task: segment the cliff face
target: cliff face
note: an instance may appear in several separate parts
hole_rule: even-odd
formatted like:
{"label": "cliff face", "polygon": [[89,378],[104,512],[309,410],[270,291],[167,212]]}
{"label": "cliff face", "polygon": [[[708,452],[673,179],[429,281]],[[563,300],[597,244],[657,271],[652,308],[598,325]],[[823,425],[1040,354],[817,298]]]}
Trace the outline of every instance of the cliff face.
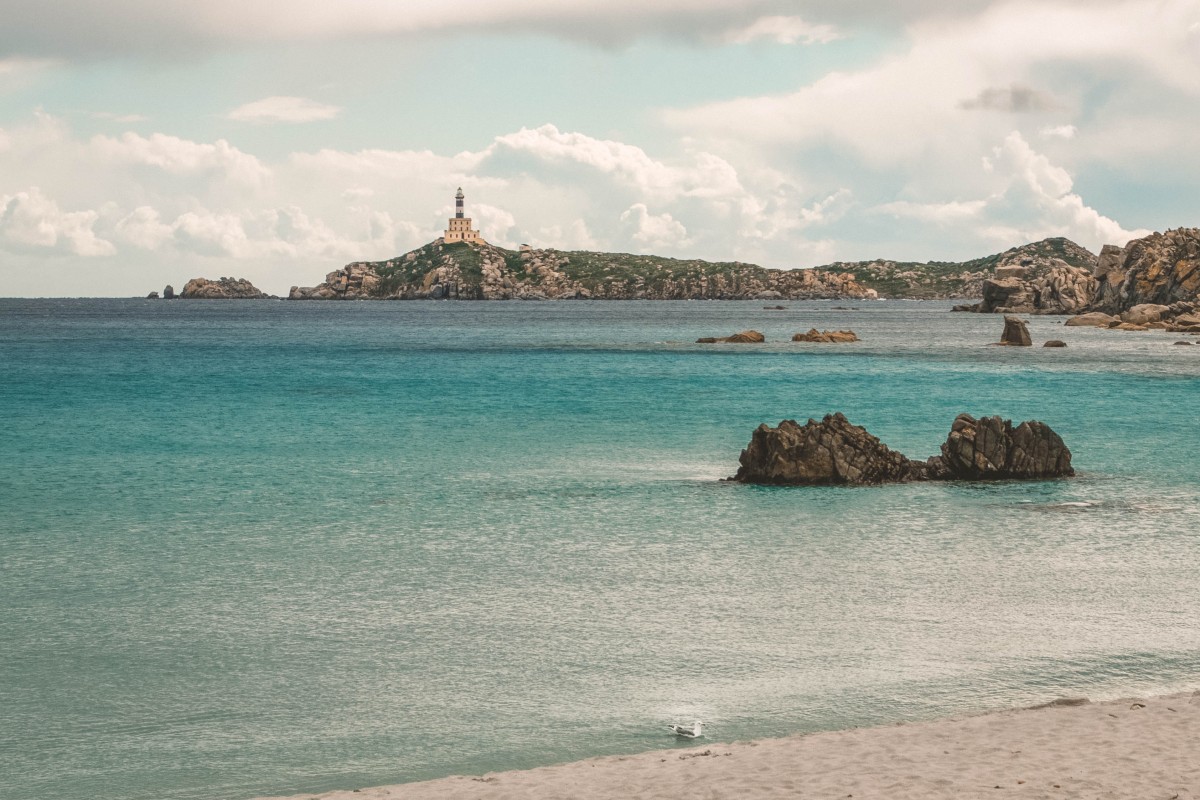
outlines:
{"label": "cliff face", "polygon": [[774,270],[737,262],[718,263],[625,254],[539,250],[516,252],[486,244],[444,243],[439,240],[390,261],[358,262],[328,274],[323,284],[310,288],[292,287],[290,299],[467,299],[484,300],[527,299],[874,299],[878,293],[856,281],[853,275],[822,270]]}
{"label": "cliff face", "polygon": [[1171,305],[1179,302],[1194,303],[1200,301],[1200,228],[1180,228],[1134,240],[1124,248],[1108,246],[1103,249],[1096,271],[1099,285],[1091,309],[1110,313],[1121,313],[1143,304]]}
{"label": "cliff face", "polygon": [[186,284],[178,296],[184,299],[266,299],[270,296],[262,292],[247,280],[223,277],[217,281],[201,278],[194,278]]}

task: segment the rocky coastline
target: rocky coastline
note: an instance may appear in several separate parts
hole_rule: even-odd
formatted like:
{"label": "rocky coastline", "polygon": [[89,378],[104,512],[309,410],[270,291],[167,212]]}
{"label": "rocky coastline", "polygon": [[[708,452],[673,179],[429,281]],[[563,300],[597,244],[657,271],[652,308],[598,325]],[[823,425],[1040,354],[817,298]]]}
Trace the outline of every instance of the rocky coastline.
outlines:
{"label": "rocky coastline", "polygon": [[1200,303],[1200,228],[1179,228],[1133,240],[1124,247],[1106,245],[1088,268],[1055,260],[1046,265],[1027,263],[997,266],[993,275],[981,283],[982,300],[977,304],[956,306],[955,310],[985,313],[1077,315],[1069,324],[1139,330],[1158,324],[1165,329],[1184,331],[1200,323],[1192,317]]}
{"label": "rocky coastline", "polygon": [[516,252],[486,244],[436,242],[385,262],[356,262],[328,274],[324,282],[314,287],[291,287],[289,300],[351,300],[366,299],[553,300],[578,299],[629,300],[698,300],[702,299],[751,300],[876,299],[879,293],[857,282],[851,274],[819,270],[777,270],[736,262],[685,261],[648,256],[528,249]]}
{"label": "rocky coastline", "polygon": [[[352,263],[326,274],[324,282],[310,287],[293,286],[287,295],[290,300],[565,300],[725,300],[916,299],[981,298],[978,302],[956,305],[954,311],[1009,314],[1079,315],[1101,313],[1118,318],[1116,326],[1149,324],[1123,317],[1137,306],[1161,306],[1169,310],[1153,322],[1171,323],[1177,316],[1193,314],[1200,305],[1200,228],[1179,228],[1129,242],[1125,247],[1106,245],[1098,256],[1064,238],[1050,238],[969,262],[839,262],[820,268],[781,270],[743,263],[672,259],[646,255],[527,248],[514,251],[483,243],[447,243],[440,239],[388,261]],[[198,299],[260,299],[270,297],[244,279],[222,278],[216,281],[196,277],[176,297]],[[171,298],[170,286],[162,297]]]}

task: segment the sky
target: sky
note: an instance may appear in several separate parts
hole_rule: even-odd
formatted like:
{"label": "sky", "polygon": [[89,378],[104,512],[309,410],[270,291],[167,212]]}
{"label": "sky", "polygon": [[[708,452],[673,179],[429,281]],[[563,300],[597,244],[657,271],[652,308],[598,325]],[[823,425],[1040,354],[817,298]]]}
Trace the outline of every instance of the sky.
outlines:
{"label": "sky", "polygon": [[349,261],[388,259],[440,237],[460,185],[477,228],[493,244],[645,253],[792,268],[863,259],[966,260],[1051,236],[1065,236],[1094,251],[1155,231],[1200,223],[1200,0],[503,0],[209,0],[197,4],[154,0],[0,0],[0,296],[136,296],[196,277],[243,277],[275,295],[314,284]]}

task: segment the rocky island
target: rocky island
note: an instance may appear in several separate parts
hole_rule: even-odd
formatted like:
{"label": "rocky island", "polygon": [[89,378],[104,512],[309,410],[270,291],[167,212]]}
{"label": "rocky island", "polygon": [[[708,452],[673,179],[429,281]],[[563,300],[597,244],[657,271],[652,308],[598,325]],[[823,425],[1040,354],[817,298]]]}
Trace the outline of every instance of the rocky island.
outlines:
{"label": "rocky island", "polygon": [[754,431],[750,444],[740,455],[740,467],[731,481],[758,484],[793,485],[871,485],[920,481],[1043,479],[1073,476],[1070,452],[1056,432],[1042,422],[1027,421],[1014,428],[1011,421],[995,416],[977,419],[965,413],[957,416],[939,455],[918,462],[890,449],[862,427],[853,425],[839,412],[818,422],[811,419],[803,426],[792,420],[783,420],[776,429],[763,424]]}
{"label": "rocky island", "polygon": [[818,269],[776,270],[739,262],[711,262],[644,255],[529,249],[514,251],[477,241],[446,242],[438,240],[399,257],[382,262],[356,262],[328,274],[324,283],[314,287],[292,287],[288,298],[295,300],[385,299],[543,300],[566,299],[651,300],[714,299],[874,299],[879,293],[857,282],[851,274]]}
{"label": "rocky island", "polygon": [[203,278],[194,278],[187,283],[177,296],[183,299],[271,299],[272,296],[262,292],[249,281],[245,279],[223,277],[216,281]]}

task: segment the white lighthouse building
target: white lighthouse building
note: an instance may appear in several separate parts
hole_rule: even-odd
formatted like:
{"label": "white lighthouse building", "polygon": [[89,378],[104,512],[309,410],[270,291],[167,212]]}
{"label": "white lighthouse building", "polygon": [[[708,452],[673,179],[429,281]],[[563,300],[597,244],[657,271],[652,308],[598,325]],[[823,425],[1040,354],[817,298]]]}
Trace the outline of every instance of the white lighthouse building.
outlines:
{"label": "white lighthouse building", "polygon": [[466,242],[485,244],[485,240],[480,236],[479,231],[471,229],[472,219],[464,216],[464,191],[459,187],[456,196],[456,212],[454,217],[449,219],[447,228],[442,239],[445,243]]}

